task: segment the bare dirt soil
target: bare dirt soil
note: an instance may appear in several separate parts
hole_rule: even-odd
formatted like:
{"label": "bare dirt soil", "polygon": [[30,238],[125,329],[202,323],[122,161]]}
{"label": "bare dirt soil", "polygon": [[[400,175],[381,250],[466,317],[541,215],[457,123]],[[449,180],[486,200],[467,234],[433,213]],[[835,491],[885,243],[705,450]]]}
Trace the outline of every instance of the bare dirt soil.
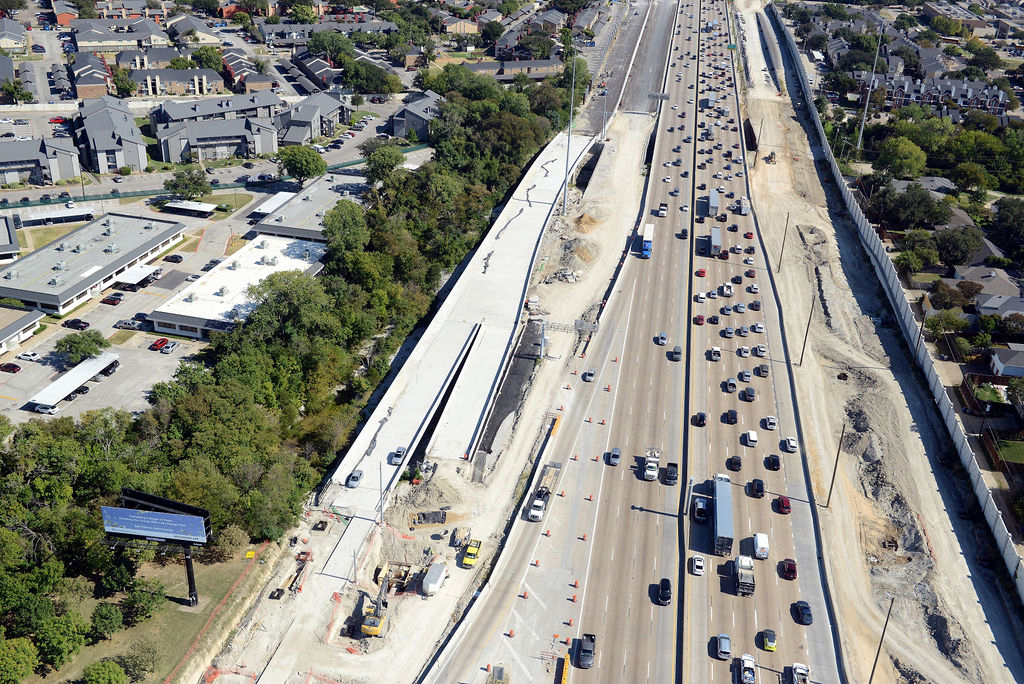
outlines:
{"label": "bare dirt soil", "polygon": [[[866,682],[891,595],[896,597],[875,681],[904,682],[1013,681],[1021,671],[1013,629],[1001,606],[983,605],[976,583],[992,582],[966,564],[976,550],[955,533],[958,503],[965,498],[956,488],[956,475],[939,464],[953,454],[946,432],[907,355],[884,296],[852,226],[837,217],[841,209],[833,187],[827,198],[806,137],[789,99],[764,80],[755,13],[762,8],[759,0],[738,0],[737,9],[744,19],[744,45],[753,82],[745,94],[744,113],[761,132],[757,163],[750,173],[752,197],[788,326],[790,350],[799,349],[812,298],[815,306],[804,363],[795,369],[796,389],[812,479],[818,501],[824,505],[842,425],[846,424],[839,469],[830,508],[820,510],[826,565],[850,681]],[[769,166],[764,158],[775,150],[778,163]],[[788,222],[785,253],[779,258]]]}

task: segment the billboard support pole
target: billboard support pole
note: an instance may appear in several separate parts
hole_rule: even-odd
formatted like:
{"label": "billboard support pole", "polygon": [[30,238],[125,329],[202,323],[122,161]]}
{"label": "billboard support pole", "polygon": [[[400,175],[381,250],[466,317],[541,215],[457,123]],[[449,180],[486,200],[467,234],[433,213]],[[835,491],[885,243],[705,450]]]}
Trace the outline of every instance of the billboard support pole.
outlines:
{"label": "billboard support pole", "polygon": [[195,578],[192,556],[192,544],[184,544],[183,547],[189,595],[189,606],[194,607],[198,605],[198,596]]}

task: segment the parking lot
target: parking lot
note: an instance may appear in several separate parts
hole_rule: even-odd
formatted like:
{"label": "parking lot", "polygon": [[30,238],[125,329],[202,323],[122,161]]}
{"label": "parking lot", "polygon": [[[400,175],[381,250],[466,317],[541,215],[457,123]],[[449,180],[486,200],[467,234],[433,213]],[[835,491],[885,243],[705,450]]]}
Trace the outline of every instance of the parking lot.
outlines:
{"label": "parking lot", "polygon": [[[184,260],[181,264],[161,263],[165,270],[163,277],[136,292],[123,291],[123,300],[117,305],[104,304],[97,298],[61,321],[44,319],[47,330],[1,358],[0,362],[17,364],[21,370],[15,373],[0,373],[0,410],[13,422],[18,423],[34,418],[48,418],[30,410],[27,401],[67,369],[54,351],[57,341],[74,330],[62,327],[62,322],[77,318],[89,322],[89,329],[100,331],[104,336],[117,342],[105,351],[119,354],[120,366],[112,375],[85,383],[90,390],[70,401],[60,401],[58,415],[78,416],[87,411],[113,406],[131,411],[140,411],[150,407],[146,397],[153,384],[171,379],[180,361],[193,355],[206,344],[200,341],[181,339],[178,347],[171,353],[152,352],[149,347],[161,336],[150,332],[148,325],[141,331],[121,330],[114,327],[117,322],[150,312],[170,296],[187,285],[186,277],[200,273],[207,260],[192,253],[182,252]],[[26,351],[36,352],[41,358],[37,361],[16,359],[16,354]],[[104,295],[114,292],[108,288]]]}

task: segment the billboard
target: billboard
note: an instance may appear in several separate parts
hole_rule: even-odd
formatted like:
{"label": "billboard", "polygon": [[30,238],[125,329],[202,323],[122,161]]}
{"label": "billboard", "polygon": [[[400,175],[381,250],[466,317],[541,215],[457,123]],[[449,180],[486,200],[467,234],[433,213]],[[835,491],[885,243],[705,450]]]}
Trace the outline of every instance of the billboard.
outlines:
{"label": "billboard", "polygon": [[207,540],[207,532],[204,519],[198,516],[123,508],[102,506],[101,510],[105,531],[111,534],[136,537],[156,541],[165,541],[172,540],[191,543],[204,544]]}

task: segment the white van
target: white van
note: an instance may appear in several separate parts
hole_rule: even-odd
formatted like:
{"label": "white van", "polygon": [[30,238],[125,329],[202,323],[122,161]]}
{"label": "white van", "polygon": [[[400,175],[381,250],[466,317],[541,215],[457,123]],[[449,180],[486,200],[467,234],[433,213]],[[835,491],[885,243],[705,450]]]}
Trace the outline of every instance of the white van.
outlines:
{"label": "white van", "polygon": [[753,447],[757,446],[758,441],[758,437],[756,431],[750,430],[745,433],[745,439],[747,447]]}
{"label": "white van", "polygon": [[763,560],[768,558],[769,552],[769,543],[767,534],[763,533],[756,533],[753,535],[754,545],[754,557]]}

